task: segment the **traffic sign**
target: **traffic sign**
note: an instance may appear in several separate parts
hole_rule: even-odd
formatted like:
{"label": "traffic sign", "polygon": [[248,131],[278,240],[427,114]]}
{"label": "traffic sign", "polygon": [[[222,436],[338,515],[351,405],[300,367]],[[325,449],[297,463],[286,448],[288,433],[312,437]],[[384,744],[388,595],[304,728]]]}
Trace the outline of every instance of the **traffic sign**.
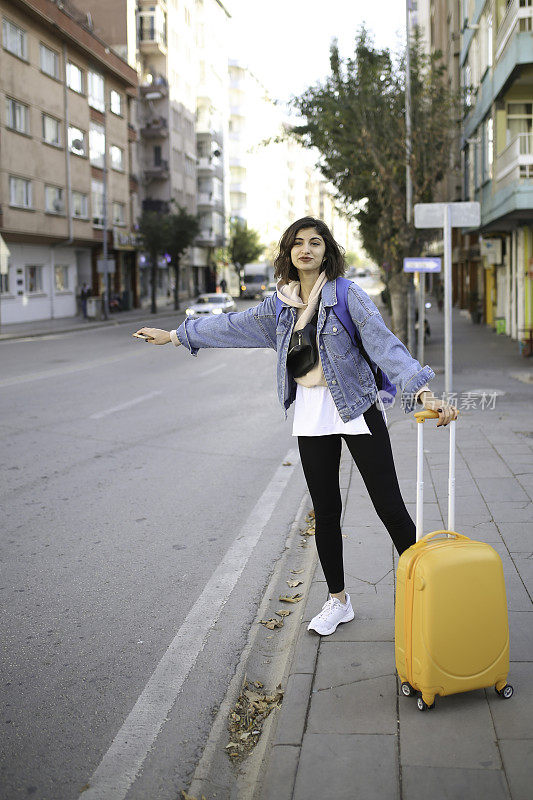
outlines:
{"label": "traffic sign", "polygon": [[407,257],[403,259],[403,271],[408,272],[441,272],[441,257],[422,257],[418,258],[414,257]]}

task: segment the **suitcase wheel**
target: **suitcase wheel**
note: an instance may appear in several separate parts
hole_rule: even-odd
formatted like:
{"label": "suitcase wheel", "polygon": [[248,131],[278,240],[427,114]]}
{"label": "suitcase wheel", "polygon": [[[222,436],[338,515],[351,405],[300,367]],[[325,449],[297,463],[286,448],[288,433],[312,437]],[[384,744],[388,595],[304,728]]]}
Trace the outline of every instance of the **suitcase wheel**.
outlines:
{"label": "suitcase wheel", "polygon": [[415,691],[413,687],[407,681],[403,681],[401,685],[401,690],[403,695],[407,697],[415,695]]}
{"label": "suitcase wheel", "polygon": [[514,692],[513,685],[507,684],[501,689],[495,688],[496,693],[501,697],[505,699],[509,699],[513,696]]}
{"label": "suitcase wheel", "polygon": [[425,702],[421,696],[419,696],[417,700],[417,706],[420,711],[424,711],[432,709],[435,707],[435,701],[433,701],[431,705],[429,705]]}

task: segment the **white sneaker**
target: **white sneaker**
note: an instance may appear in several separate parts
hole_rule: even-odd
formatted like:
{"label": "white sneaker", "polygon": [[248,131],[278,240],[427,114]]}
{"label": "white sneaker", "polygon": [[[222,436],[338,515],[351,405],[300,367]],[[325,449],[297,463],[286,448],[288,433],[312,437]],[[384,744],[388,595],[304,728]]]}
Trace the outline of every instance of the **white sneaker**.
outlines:
{"label": "white sneaker", "polygon": [[330,596],[319,613],[310,622],[308,626],[308,630],[313,630],[322,635],[327,635],[332,634],[340,623],[348,622],[354,618],[354,612],[351,603],[350,597],[347,592],[345,606],[336,598]]}

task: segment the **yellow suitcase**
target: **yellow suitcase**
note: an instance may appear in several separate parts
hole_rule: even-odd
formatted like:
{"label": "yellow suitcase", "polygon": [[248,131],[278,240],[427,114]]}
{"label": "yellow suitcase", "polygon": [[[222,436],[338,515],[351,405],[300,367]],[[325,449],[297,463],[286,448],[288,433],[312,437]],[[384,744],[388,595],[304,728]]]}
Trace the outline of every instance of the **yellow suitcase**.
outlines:
{"label": "yellow suitcase", "polygon": [[455,477],[455,420],[450,423],[450,462],[448,512],[448,529],[435,531],[421,537],[423,526],[423,420],[438,417],[436,412],[426,410],[415,413],[418,433],[417,474],[417,541],[400,556],[397,571],[395,609],[395,659],[403,695],[410,696],[419,693],[417,704],[421,711],[434,707],[434,699],[437,694],[441,696],[493,686],[501,697],[508,699],[513,695],[513,687],[507,683],[509,667],[509,638],[507,604],[502,562],[497,552],[488,544],[472,540],[454,531]]}

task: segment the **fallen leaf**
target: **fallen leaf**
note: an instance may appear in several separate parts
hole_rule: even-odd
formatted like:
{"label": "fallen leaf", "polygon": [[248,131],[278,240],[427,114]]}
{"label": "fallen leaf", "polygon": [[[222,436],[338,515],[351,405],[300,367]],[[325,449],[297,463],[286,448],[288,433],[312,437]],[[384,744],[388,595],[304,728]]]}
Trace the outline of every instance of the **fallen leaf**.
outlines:
{"label": "fallen leaf", "polygon": [[279,599],[281,602],[295,603],[299,602],[303,597],[302,593],[298,593],[291,596],[280,596]]}
{"label": "fallen leaf", "polygon": [[291,614],[291,611],[289,610],[284,610],[282,609],[275,612],[278,615],[283,617],[287,616]]}
{"label": "fallen leaf", "polygon": [[288,461],[287,462],[283,462],[283,466],[291,466],[292,464],[292,462]]}
{"label": "fallen leaf", "polygon": [[301,573],[304,572],[304,568],[297,570],[291,570],[291,573],[296,575]]}
{"label": "fallen leaf", "polygon": [[286,582],[290,588],[295,588],[298,586],[303,584],[303,581],[299,580],[287,580]]}
{"label": "fallen leaf", "polygon": [[270,630],[277,628],[283,627],[283,622],[282,620],[278,620],[274,618],[272,618],[268,620],[260,620],[259,622],[264,625]]}

